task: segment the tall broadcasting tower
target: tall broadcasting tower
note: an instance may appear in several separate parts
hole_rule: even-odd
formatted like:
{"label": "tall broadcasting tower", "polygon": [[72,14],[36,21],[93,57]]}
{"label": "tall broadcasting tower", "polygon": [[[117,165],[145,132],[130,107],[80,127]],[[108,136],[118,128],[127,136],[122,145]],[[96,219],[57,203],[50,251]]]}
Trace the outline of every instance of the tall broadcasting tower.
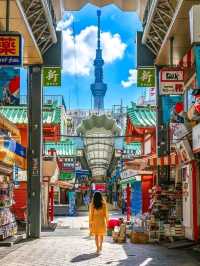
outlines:
{"label": "tall broadcasting tower", "polygon": [[100,110],[104,109],[104,97],[106,93],[107,89],[107,84],[103,83],[103,69],[104,61],[102,57],[102,50],[100,46],[100,23],[101,11],[99,10],[97,11],[98,21],[98,33],[97,44],[96,57],[94,61],[95,73],[95,81],[92,85],[91,83],[91,88],[92,94],[94,98],[94,109],[96,110]]}

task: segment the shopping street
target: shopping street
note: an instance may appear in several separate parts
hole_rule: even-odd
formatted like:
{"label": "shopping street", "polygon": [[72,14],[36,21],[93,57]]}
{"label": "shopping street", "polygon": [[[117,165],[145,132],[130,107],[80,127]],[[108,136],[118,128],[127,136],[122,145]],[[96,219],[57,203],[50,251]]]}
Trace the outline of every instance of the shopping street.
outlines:
{"label": "shopping street", "polygon": [[[200,27],[200,0],[38,0],[0,0],[0,225],[0,266],[106,265],[163,266],[200,265]],[[103,235],[105,240],[102,252]]]}
{"label": "shopping street", "polygon": [[58,226],[55,232],[42,233],[41,239],[30,241],[23,243],[16,244],[12,248],[0,247],[0,266],[65,266],[69,265],[82,266],[86,265],[91,266],[105,265],[118,266],[183,266],[195,266],[200,265],[200,253],[199,255],[189,249],[169,249],[155,244],[153,245],[131,244],[128,239],[126,244],[114,244],[111,237],[107,237],[103,250],[102,255],[98,256],[96,255],[95,250],[94,240],[88,237],[88,219],[86,215],[82,213],[81,216],[75,217],[57,218]]}

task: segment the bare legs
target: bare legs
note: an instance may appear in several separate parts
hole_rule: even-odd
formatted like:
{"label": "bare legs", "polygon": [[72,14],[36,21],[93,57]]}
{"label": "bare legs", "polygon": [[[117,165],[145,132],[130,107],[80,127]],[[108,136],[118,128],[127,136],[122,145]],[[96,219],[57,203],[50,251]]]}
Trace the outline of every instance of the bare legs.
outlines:
{"label": "bare legs", "polygon": [[97,249],[97,253],[98,253],[102,250],[102,246],[104,238],[102,235],[95,235],[95,241]]}
{"label": "bare legs", "polygon": [[100,252],[102,250],[102,246],[104,238],[103,235],[99,237],[100,239]]}
{"label": "bare legs", "polygon": [[99,252],[99,239],[98,235],[95,235],[95,240],[97,251],[98,254]]}

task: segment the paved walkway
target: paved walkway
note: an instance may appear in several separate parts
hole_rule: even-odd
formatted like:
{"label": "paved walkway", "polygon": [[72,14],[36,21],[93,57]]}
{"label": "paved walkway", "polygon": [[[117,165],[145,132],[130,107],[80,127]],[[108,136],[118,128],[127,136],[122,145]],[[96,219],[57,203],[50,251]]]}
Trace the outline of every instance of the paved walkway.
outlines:
{"label": "paved walkway", "polygon": [[134,245],[127,242],[126,244],[113,244],[111,238],[107,238],[104,247],[102,255],[96,257],[94,240],[89,237],[87,228],[88,224],[88,218],[84,215],[77,217],[57,218],[58,226],[55,232],[47,233],[42,233],[42,238],[38,240],[28,242],[16,245],[12,248],[0,248],[0,266],[66,266],[70,265],[79,266],[98,266],[102,265],[135,266],[193,266],[200,265],[200,257],[196,257],[190,250],[170,250],[157,245]]}

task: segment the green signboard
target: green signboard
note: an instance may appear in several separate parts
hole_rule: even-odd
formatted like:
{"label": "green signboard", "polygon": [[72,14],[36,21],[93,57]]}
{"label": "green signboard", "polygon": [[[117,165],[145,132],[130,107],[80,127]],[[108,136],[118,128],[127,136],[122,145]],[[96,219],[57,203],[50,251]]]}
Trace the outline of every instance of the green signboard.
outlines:
{"label": "green signboard", "polygon": [[75,176],[73,172],[63,172],[61,171],[59,179],[63,181],[68,180],[72,180]]}
{"label": "green signboard", "polygon": [[43,70],[43,86],[61,86],[61,68],[59,67],[44,67]]}
{"label": "green signboard", "polygon": [[137,87],[155,87],[156,83],[155,85],[156,78],[155,80],[155,68],[139,68],[137,72]]}

